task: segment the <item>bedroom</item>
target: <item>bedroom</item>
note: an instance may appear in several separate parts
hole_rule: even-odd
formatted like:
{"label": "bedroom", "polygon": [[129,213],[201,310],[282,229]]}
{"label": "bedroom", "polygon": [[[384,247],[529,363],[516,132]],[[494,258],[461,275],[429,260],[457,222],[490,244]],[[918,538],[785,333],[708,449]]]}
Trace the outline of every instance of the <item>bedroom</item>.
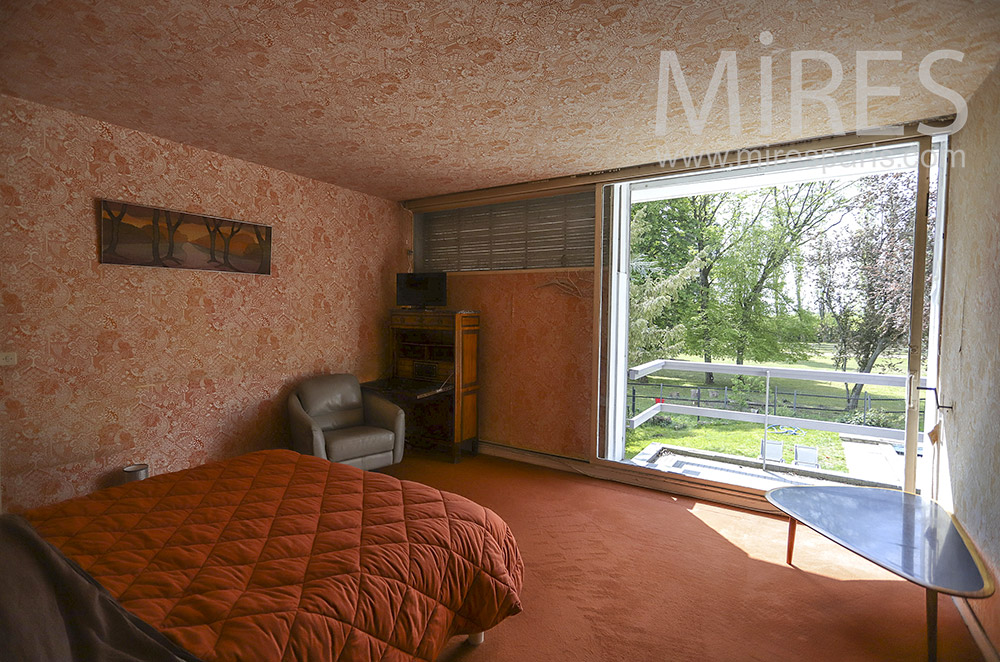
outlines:
{"label": "bedroom", "polygon": [[[943,430],[954,508],[996,573],[999,562],[997,411],[981,381],[997,374],[998,193],[989,173],[996,171],[998,72],[996,3],[830,4],[823,10],[797,3],[747,3],[725,10],[704,2],[646,6],[517,7],[375,3],[351,9],[302,5],[301,17],[279,5],[157,5],[139,17],[122,3],[33,2],[3,7],[3,140],[2,352],[16,352],[17,365],[0,368],[4,412],[0,466],[4,510],[22,509],[90,492],[139,460],[161,473],[280,444],[287,437],[283,398],[303,376],[336,369],[371,380],[387,371],[386,324],[395,273],[408,270],[413,239],[411,214],[398,201],[658,162],[667,154],[685,156],[778,142],[788,120],[775,121],[775,135],[730,135],[721,96],[707,132],[693,147],[680,135],[655,135],[659,51],[676,48],[696,97],[703,93],[722,49],[744,50],[739,72],[756,82],[763,30],[774,32],[775,48],[830,50],[852,66],[857,49],[902,50],[911,78],[924,53],[942,48],[963,51],[965,61],[938,63],[937,80],[969,101],[969,120],[952,139],[969,161],[951,174],[940,392],[945,401],[963,403]],[[451,305],[481,309],[484,319],[481,439],[502,446],[586,462],[593,455],[593,270],[452,274]],[[271,277],[99,266],[93,205],[100,197],[274,225],[276,234]],[[905,79],[902,99],[871,99],[872,124],[909,122],[951,114],[954,104]],[[1000,600],[970,602],[995,648],[1000,640]],[[801,137],[831,135],[822,105],[814,104]],[[854,118],[854,89],[845,83],[835,96],[845,118]],[[759,107],[758,90],[743,84],[747,126]],[[582,299],[545,285],[559,279],[578,283]],[[584,385],[574,397],[552,398],[566,382]],[[774,55],[776,77],[788,56]]]}

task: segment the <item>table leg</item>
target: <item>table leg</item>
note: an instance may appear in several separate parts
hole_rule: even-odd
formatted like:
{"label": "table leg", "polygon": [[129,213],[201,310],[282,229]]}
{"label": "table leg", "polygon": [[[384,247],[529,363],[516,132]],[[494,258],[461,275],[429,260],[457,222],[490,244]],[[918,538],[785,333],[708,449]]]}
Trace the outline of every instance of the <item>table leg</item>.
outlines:
{"label": "table leg", "polygon": [[793,551],[796,529],[797,522],[795,518],[790,517],[789,522],[786,557],[786,562],[788,565],[792,565],[792,561]]}
{"label": "table leg", "polygon": [[928,657],[929,662],[935,662],[937,658],[937,615],[938,591],[928,588],[926,588],[927,635]]}

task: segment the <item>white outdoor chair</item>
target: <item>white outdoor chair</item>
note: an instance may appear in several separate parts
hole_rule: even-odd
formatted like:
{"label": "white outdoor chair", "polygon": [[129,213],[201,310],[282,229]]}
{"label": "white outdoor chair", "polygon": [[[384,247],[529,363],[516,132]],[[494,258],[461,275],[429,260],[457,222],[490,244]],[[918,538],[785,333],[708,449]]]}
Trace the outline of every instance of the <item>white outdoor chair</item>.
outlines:
{"label": "white outdoor chair", "polygon": [[799,465],[816,468],[820,468],[818,457],[818,447],[796,444],[794,448],[794,464]]}
{"label": "white outdoor chair", "polygon": [[761,456],[765,462],[781,462],[783,459],[783,441],[772,438],[762,439],[761,446]]}

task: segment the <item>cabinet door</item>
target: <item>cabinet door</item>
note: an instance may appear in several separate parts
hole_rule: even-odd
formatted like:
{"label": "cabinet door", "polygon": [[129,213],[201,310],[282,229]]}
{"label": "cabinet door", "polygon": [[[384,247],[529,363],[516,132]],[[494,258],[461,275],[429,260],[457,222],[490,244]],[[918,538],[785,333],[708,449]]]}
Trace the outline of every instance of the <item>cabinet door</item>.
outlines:
{"label": "cabinet door", "polygon": [[461,361],[461,379],[460,388],[465,388],[477,385],[478,381],[478,363],[477,359],[478,349],[478,329],[462,329],[461,356],[455,359]]}
{"label": "cabinet door", "polygon": [[470,392],[462,393],[460,406],[461,412],[461,418],[460,441],[471,439],[478,439],[478,391],[472,391]]}

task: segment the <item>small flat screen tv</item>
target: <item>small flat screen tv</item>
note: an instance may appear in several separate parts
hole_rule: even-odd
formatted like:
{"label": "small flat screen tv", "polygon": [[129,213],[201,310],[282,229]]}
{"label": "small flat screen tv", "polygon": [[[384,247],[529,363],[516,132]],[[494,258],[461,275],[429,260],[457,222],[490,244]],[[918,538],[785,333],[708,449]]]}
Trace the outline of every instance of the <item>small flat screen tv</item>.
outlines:
{"label": "small flat screen tv", "polygon": [[423,273],[398,273],[396,284],[396,304],[400,307],[413,307],[417,308],[442,307],[447,306],[446,288],[446,273],[430,272]]}

